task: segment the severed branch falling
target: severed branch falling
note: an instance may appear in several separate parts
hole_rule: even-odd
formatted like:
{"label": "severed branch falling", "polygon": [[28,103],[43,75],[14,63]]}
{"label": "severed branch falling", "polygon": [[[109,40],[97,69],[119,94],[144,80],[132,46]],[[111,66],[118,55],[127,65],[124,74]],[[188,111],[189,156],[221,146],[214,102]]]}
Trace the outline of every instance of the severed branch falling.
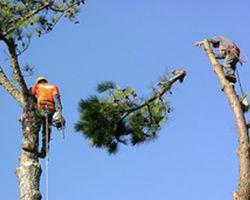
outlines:
{"label": "severed branch falling", "polygon": [[173,70],[173,77],[169,78],[168,75],[163,76],[157,85],[157,88],[153,88],[153,94],[149,99],[139,98],[134,90],[129,87],[122,89],[111,82],[106,82],[99,85],[97,89],[99,93],[106,93],[106,97],[101,97],[93,96],[85,100],[81,100],[79,104],[80,119],[75,126],[76,131],[82,132],[84,136],[88,139],[91,145],[96,147],[105,148],[110,153],[116,153],[119,143],[136,145],[150,140],[155,138],[157,133],[168,119],[168,113],[171,112],[168,102],[164,95],[169,92],[173,84],[177,81],[183,82],[184,77],[186,76],[186,72],[183,70]]}

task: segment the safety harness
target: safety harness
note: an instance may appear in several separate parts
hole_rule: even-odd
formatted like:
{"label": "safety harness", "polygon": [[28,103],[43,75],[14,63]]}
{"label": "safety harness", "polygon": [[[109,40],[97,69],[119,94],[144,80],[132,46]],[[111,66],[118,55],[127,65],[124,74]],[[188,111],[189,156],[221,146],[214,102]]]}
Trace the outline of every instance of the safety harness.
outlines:
{"label": "safety harness", "polygon": [[38,108],[46,108],[50,109],[55,110],[55,103],[48,100],[41,100],[38,104]]}

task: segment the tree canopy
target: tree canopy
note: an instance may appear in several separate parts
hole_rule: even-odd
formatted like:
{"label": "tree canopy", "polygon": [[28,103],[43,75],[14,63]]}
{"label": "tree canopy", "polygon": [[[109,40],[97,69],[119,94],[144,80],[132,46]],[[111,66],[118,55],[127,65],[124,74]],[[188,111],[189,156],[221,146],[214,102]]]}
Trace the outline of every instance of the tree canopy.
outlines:
{"label": "tree canopy", "polygon": [[76,18],[80,5],[84,3],[84,0],[58,0],[54,1],[50,0],[38,0],[34,1],[30,0],[2,0],[0,3],[0,25],[1,23],[0,32],[0,40],[6,44],[10,58],[12,73],[12,77],[18,85],[13,84],[7,76],[5,71],[7,66],[1,66],[0,71],[0,85],[6,90],[25,108],[25,101],[28,91],[22,71],[22,69],[27,72],[32,71],[32,68],[27,65],[22,68],[19,63],[18,58],[19,55],[28,48],[33,35],[41,36],[42,35],[52,31],[55,26],[62,17],[64,17],[77,24]]}

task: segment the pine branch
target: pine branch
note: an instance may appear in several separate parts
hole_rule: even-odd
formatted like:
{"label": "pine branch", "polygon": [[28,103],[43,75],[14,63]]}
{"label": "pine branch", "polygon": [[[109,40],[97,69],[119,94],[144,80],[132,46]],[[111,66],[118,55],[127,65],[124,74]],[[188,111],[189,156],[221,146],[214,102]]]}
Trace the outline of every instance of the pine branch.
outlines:
{"label": "pine branch", "polygon": [[47,8],[53,4],[53,1],[51,0],[49,0],[46,2],[42,5],[41,5],[36,9],[31,11],[24,16],[19,18],[12,22],[13,23],[14,23],[12,27],[3,33],[4,36],[8,36],[11,33],[16,30],[17,27],[22,25],[25,22],[38,13],[43,10]]}
{"label": "pine branch", "polygon": [[146,106],[152,102],[156,100],[161,98],[171,87],[175,82],[179,80],[181,83],[186,75],[186,72],[183,70],[175,70],[172,72],[175,76],[168,80],[168,81],[164,86],[161,91],[158,91],[158,92],[154,94],[154,96],[144,103],[134,108],[127,110],[127,114],[124,118],[131,113],[136,111]]}
{"label": "pine branch", "polygon": [[122,89],[111,82],[105,82],[97,87],[97,91],[100,93],[106,92],[106,96],[99,98],[97,96],[93,96],[85,100],[81,100],[79,105],[80,119],[75,125],[75,130],[82,133],[90,142],[92,146],[106,149],[110,153],[116,153],[119,143],[135,145],[154,139],[156,136],[156,132],[158,132],[163,124],[168,118],[167,113],[168,107],[168,103],[164,97],[165,93],[170,90],[172,85],[179,79],[181,83],[187,73],[183,70],[173,70],[174,77],[169,79],[163,78],[159,84],[159,90],[155,91],[152,97],[146,100],[137,97],[137,95],[132,88],[128,88]]}

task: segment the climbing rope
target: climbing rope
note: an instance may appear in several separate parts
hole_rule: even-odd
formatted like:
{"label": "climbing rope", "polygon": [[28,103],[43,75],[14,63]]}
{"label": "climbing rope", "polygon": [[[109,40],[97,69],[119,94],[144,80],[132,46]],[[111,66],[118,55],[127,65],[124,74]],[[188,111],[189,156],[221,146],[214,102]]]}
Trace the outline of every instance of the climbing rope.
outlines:
{"label": "climbing rope", "polygon": [[46,114],[45,117],[46,133],[46,180],[45,185],[46,183],[46,200],[49,200],[49,161],[48,152],[49,136],[49,132],[48,128],[49,130],[48,114]]}
{"label": "climbing rope", "polygon": [[[46,134],[45,138],[46,142],[46,179],[45,183],[46,191],[46,200],[49,200],[49,124],[48,113],[46,113],[45,118],[45,122]],[[64,123],[61,121],[62,124],[61,125],[62,128],[61,128],[63,136],[63,140],[65,136],[64,137],[64,132],[65,126],[64,128]]]}
{"label": "climbing rope", "polygon": [[236,73],[239,85],[241,93],[242,98],[244,94],[245,94],[243,88],[240,78],[239,73],[237,67],[236,69]]}

